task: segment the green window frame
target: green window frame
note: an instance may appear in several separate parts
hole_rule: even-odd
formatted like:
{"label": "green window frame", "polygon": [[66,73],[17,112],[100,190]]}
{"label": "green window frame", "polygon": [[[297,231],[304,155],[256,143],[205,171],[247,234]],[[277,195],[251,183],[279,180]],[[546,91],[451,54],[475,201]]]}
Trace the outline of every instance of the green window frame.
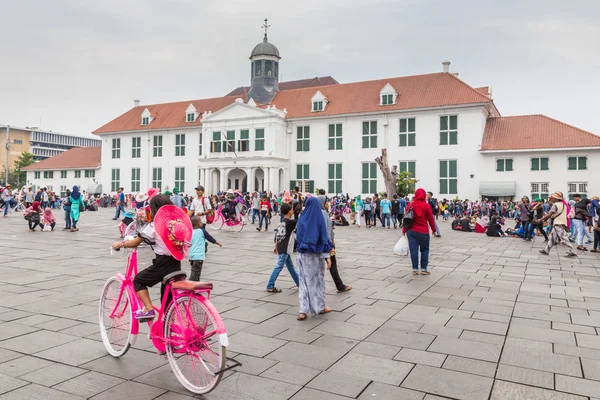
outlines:
{"label": "green window frame", "polygon": [[[362,126],[362,148],[377,148],[377,121],[363,121]],[[366,193],[368,192],[363,192]]]}
{"label": "green window frame", "polygon": [[415,118],[404,118],[399,120],[399,147],[412,146],[416,146],[416,122]]}
{"label": "green window frame", "polygon": [[362,190],[362,194],[373,194],[377,193],[377,164],[374,162],[362,162],[362,179],[361,184]]}
{"label": "green window frame", "polygon": [[381,97],[381,104],[384,105],[393,105],[394,103],[393,99],[394,95],[392,94],[383,94]]}
{"label": "green window frame", "polygon": [[145,126],[149,125],[150,121],[149,117],[142,117],[142,120],[141,125]]}
{"label": "green window frame", "polygon": [[117,192],[120,186],[120,169],[112,169],[111,172],[111,192]]}
{"label": "green window frame", "polygon": [[458,138],[457,140],[458,132],[457,122],[458,116],[456,115],[448,115],[444,116],[440,116],[440,145],[458,145]]}
{"label": "green window frame", "polygon": [[568,157],[568,170],[586,170],[587,168],[587,157],[585,156],[578,156],[576,157]]}
{"label": "green window frame", "polygon": [[545,157],[541,158],[537,157],[535,158],[531,158],[531,171],[548,170],[549,168],[549,158]]}
{"label": "green window frame", "polygon": [[457,186],[458,182],[457,177],[457,160],[439,160],[439,167],[440,194],[458,194]]}
{"label": "green window frame", "polygon": [[44,178],[47,179],[53,179],[53,171],[44,171]]}
{"label": "green window frame", "polygon": [[[409,172],[410,176],[410,178],[416,178],[416,161],[400,161],[399,164],[399,171],[400,173],[405,172]],[[414,183],[409,186],[410,193],[414,193],[416,188]]]}
{"label": "green window frame", "polygon": [[140,177],[141,172],[140,168],[132,168],[131,173],[131,191],[135,193],[136,193],[140,191]]}
{"label": "green window frame", "polygon": [[308,152],[310,149],[310,126],[297,126],[297,152]]}
{"label": "green window frame", "polygon": [[255,129],[255,151],[264,151],[265,149],[265,132],[264,128],[258,128],[260,129]]}
{"label": "green window frame", "polygon": [[235,130],[229,130],[231,131],[226,131],[226,140],[223,144],[223,151],[226,152],[234,152],[235,150]]}
{"label": "green window frame", "polygon": [[342,124],[329,124],[328,129],[328,150],[343,150],[343,139]]}
{"label": "green window frame", "polygon": [[41,175],[41,171],[34,171],[34,179],[40,179]]}
{"label": "green window frame", "polygon": [[158,167],[156,167],[152,169],[152,187],[162,189],[162,168]]}
{"label": "green window frame", "polygon": [[60,171],[60,176],[61,174],[60,178],[62,179],[66,179],[67,177],[67,171]]}
{"label": "green window frame", "polygon": [[113,138],[112,141],[112,158],[115,159],[119,159],[120,157],[121,139],[119,138]]}
{"label": "green window frame", "polygon": [[214,153],[220,153],[221,151],[221,132],[219,131],[212,132],[211,152]]}
{"label": "green window frame", "polygon": [[496,171],[499,172],[509,171],[513,171],[513,159],[497,159],[496,162]]}
{"label": "green window frame", "polygon": [[328,193],[333,194],[338,194],[342,192],[342,163],[329,163],[328,166]]}
{"label": "green window frame", "polygon": [[81,170],[75,170],[74,173],[74,178],[81,178]]}
{"label": "green window frame", "polygon": [[95,170],[86,169],[88,170],[84,170],[84,177],[89,178],[95,178]]}
{"label": "green window frame", "polygon": [[176,134],[175,137],[175,156],[185,156],[185,134]]}
{"label": "green window frame", "polygon": [[141,137],[133,137],[132,140],[132,158],[141,158]]}
{"label": "green window frame", "polygon": [[153,157],[162,157],[163,151],[163,136],[161,135],[155,135],[157,136],[153,136]]}
{"label": "green window frame", "polygon": [[186,122],[194,122],[196,117],[195,113],[187,113],[186,116]]}
{"label": "green window frame", "polygon": [[250,148],[249,143],[250,143],[249,136],[249,130],[247,129],[243,129],[245,130],[240,130],[240,139],[238,142],[238,151],[241,152],[245,152],[249,151]]}
{"label": "green window frame", "polygon": [[176,167],[175,170],[175,183],[174,187],[178,188],[180,192],[185,192],[185,167]]}
{"label": "green window frame", "polygon": [[296,180],[295,185],[299,187],[301,192],[305,192],[314,193],[314,181],[310,180],[310,164],[296,164]]}
{"label": "green window frame", "polygon": [[315,112],[323,111],[323,103],[325,103],[321,100],[317,101],[313,101],[313,106],[312,111]]}

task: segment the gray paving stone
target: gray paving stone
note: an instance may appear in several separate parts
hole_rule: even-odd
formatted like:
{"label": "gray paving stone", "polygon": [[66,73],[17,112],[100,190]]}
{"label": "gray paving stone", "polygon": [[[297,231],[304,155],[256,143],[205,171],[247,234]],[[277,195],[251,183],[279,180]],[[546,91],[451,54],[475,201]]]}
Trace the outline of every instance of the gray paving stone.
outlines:
{"label": "gray paving stone", "polygon": [[421,365],[417,365],[402,384],[403,387],[438,395],[446,396],[463,400],[487,400],[492,388],[493,379],[454,371]]}
{"label": "gray paving stone", "polygon": [[450,328],[438,325],[424,324],[419,331],[419,333],[423,333],[438,336],[459,337],[463,331],[458,328]]}
{"label": "gray paving stone", "polygon": [[28,373],[48,366],[53,364],[52,362],[42,359],[30,356],[25,356],[0,364],[0,374],[2,374],[14,377],[18,377]]}
{"label": "gray paving stone", "polygon": [[474,342],[456,338],[453,338],[438,336],[427,350],[434,352],[472,358],[480,360],[496,362],[498,361],[502,348],[500,345],[478,342]]}
{"label": "gray paving stone", "polygon": [[376,326],[348,323],[350,322],[331,321],[327,321],[322,324],[314,328],[309,332],[338,336],[358,340],[363,340],[376,330]]}
{"label": "gray paving stone", "polygon": [[526,368],[570,375],[581,377],[582,375],[579,359],[575,357],[552,353],[545,350],[518,346],[507,346],[504,347],[500,361],[500,363]]}
{"label": "gray paving stone", "polygon": [[0,341],[27,334],[33,332],[37,331],[40,329],[25,324],[13,323],[6,322],[4,323],[0,323]]}
{"label": "gray paving stone", "polygon": [[328,335],[324,335],[312,343],[312,345],[318,346],[330,349],[338,350],[342,351],[347,352],[357,345],[360,341],[351,339]]}
{"label": "gray paving stone", "polygon": [[[77,337],[55,332],[43,330],[40,330],[35,332],[30,333],[0,342],[0,347],[6,348],[16,351],[32,354],[67,343],[72,342],[78,339]],[[23,343],[27,343],[27,347],[23,347]]]}
{"label": "gray paving stone", "polygon": [[600,381],[591,380],[572,377],[573,376],[556,375],[555,380],[555,384],[556,390],[586,396],[596,396],[600,394]]}
{"label": "gray paving stone", "polygon": [[123,383],[113,387],[91,398],[91,400],[118,400],[122,399],[133,400],[141,400],[154,399],[162,394],[166,392],[166,390],[147,385],[129,381]]}
{"label": "gray paving stone", "polygon": [[[30,384],[26,386],[21,387],[16,390],[6,393],[2,395],[2,400],[36,400],[40,399],[55,400],[82,400],[86,397],[81,397],[50,388],[34,384]],[[0,381],[0,394],[3,387]]]}
{"label": "gray paving stone", "polygon": [[266,358],[274,360],[317,369],[323,370],[327,369],[341,358],[346,352],[342,350],[329,349],[322,347],[313,345],[309,345],[298,343],[290,342],[272,353],[266,356]]}
{"label": "gray paving stone", "polygon": [[342,396],[346,396],[351,398],[355,398],[368,386],[371,381],[369,379],[328,371],[323,371],[314,379],[308,383],[307,387],[331,393]]}
{"label": "gray paving stone", "polygon": [[397,313],[392,319],[405,321],[416,322],[424,324],[435,324],[444,326],[448,321],[451,317],[447,315],[434,313],[425,313],[419,310],[406,310],[406,308]]}
{"label": "gray paving stone", "polygon": [[450,355],[445,361],[443,365],[443,368],[472,374],[485,376],[493,378],[496,372],[497,364],[492,362],[483,361],[469,358],[459,357]]}
{"label": "gray paving stone", "polygon": [[492,392],[491,400],[503,400],[507,399],[516,400],[587,400],[584,397],[571,395],[565,393],[561,393],[544,389],[532,387],[510,382],[505,382],[499,380],[495,382]]}
{"label": "gray paving stone", "polygon": [[554,389],[554,375],[549,372],[540,371],[501,364],[498,367],[496,375],[496,379],[499,379],[512,382],[541,387],[549,389]]}
{"label": "gray paving stone", "polygon": [[11,350],[0,348],[0,363],[3,363],[23,356],[23,354]]}
{"label": "gray paving stone", "polygon": [[50,387],[88,372],[87,370],[62,364],[52,363],[51,365],[20,376],[19,379],[21,379],[44,386]]}
{"label": "gray paving stone", "polygon": [[406,348],[403,348],[393,359],[398,361],[411,362],[409,363],[429,365],[437,367],[441,367],[445,360],[447,356],[446,354],[442,354],[431,352]]}
{"label": "gray paving stone", "polygon": [[288,329],[274,337],[274,338],[285,340],[298,342],[302,343],[309,344],[313,342],[323,335],[319,333],[309,332],[303,330],[295,329]]}
{"label": "gray paving stone", "polygon": [[117,358],[107,355],[81,365],[80,368],[87,369],[101,373],[125,379],[131,379],[144,374],[152,370],[164,365],[168,362],[164,357],[157,356],[155,352],[151,352],[134,349],[130,349],[125,357]]}
{"label": "gray paving stone", "polygon": [[556,322],[552,322],[552,329],[556,330],[589,334],[595,335],[596,333],[595,329],[592,327],[573,324],[568,324]]}
{"label": "gray paving stone", "polygon": [[581,347],[557,344],[554,344],[554,353],[566,355],[592,359],[596,360],[600,360],[600,350],[593,349]]}
{"label": "gray paving stone", "polygon": [[[577,345],[581,347],[585,347],[589,348],[600,349],[600,336],[594,335],[589,335],[580,333],[576,333],[575,335],[577,339]],[[573,344],[571,343],[562,343],[565,344]]]}
{"label": "gray paving stone", "polygon": [[494,344],[499,345],[503,345],[505,337],[501,335],[488,334],[486,333],[464,330],[460,336],[461,339],[472,341],[479,342]]}
{"label": "gray paving stone", "polygon": [[408,374],[412,368],[413,364],[403,362],[384,359],[375,357],[350,353],[335,364],[329,369],[330,371],[369,379],[374,381],[398,386]]}
{"label": "gray paving stone", "polygon": [[504,323],[480,320],[474,319],[470,319],[458,317],[453,317],[446,326],[449,327],[459,328],[474,331],[494,334],[505,335],[508,328],[508,324]]}
{"label": "gray paving stone", "polygon": [[244,332],[240,332],[231,336],[229,340],[231,344],[229,348],[231,351],[258,357],[263,357],[281,347],[287,343],[286,341],[274,338],[268,338],[263,336],[255,335]]}
{"label": "gray paving stone", "polygon": [[370,400],[374,399],[381,400],[420,400],[424,399],[425,393],[420,392],[400,387],[388,385],[382,383],[374,382],[360,395],[359,400]]}
{"label": "gray paving stone", "polygon": [[35,354],[38,357],[74,366],[78,366],[85,363],[106,355],[106,350],[101,342],[85,339],[80,339],[75,341],[48,349]]}
{"label": "gray paving stone", "polygon": [[511,326],[508,332],[508,336],[512,336],[526,339],[537,340],[547,342],[564,344],[569,345],[575,345],[575,335],[570,332],[560,331],[551,329],[520,326]]}
{"label": "gray paving stone", "polygon": [[301,389],[301,386],[291,384],[266,378],[248,375],[241,373],[236,373],[224,380],[223,380],[215,390],[209,394],[211,400],[228,400],[233,399],[256,400],[286,400]]}
{"label": "gray paving stone", "polygon": [[316,369],[304,367],[298,365],[290,364],[283,362],[279,362],[259,375],[262,377],[289,383],[296,385],[303,386],[305,385],[318,375],[321,371]]}
{"label": "gray paving stone", "polygon": [[21,380],[4,374],[0,374],[0,396],[4,393],[12,391],[20,387],[25,386],[29,384],[27,381]]}
{"label": "gray paving stone", "polygon": [[600,381],[600,361],[583,358],[581,360],[584,376],[585,379],[590,379]]}
{"label": "gray paving stone", "polygon": [[382,344],[369,342],[359,342],[355,347],[350,350],[351,353],[355,353],[373,356],[376,357],[388,359],[392,359],[401,349],[401,347]]}
{"label": "gray paving stone", "polygon": [[234,319],[247,322],[256,323],[260,323],[273,317],[280,314],[280,312],[270,310],[261,308],[239,307],[234,309],[227,311],[222,314],[224,318]]}
{"label": "gray paving stone", "polygon": [[306,387],[305,387],[293,396],[290,400],[347,400],[348,397],[341,396],[334,394],[320,391]]}
{"label": "gray paving stone", "polygon": [[94,396],[124,382],[124,380],[119,378],[91,371],[85,374],[80,375],[53,387],[55,389],[75,395],[86,397],[86,398]]}
{"label": "gray paving stone", "polygon": [[394,329],[381,327],[366,339],[366,341],[384,344],[390,344],[394,346],[411,348],[421,350],[426,350],[434,339],[436,336],[412,332],[400,331]]}

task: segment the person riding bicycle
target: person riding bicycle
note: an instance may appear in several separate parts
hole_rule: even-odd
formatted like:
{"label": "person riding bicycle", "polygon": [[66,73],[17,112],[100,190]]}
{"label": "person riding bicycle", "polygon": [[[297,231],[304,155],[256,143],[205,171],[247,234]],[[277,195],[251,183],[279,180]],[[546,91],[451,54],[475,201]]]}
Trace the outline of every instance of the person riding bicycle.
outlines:
{"label": "person riding bicycle", "polygon": [[234,219],[235,212],[235,208],[237,204],[236,197],[233,190],[229,189],[225,194],[225,197],[222,204],[222,213],[225,221],[230,221]]}
{"label": "person riding bicycle", "polygon": [[[151,198],[150,203],[152,221],[139,231],[137,237],[131,240],[114,243],[112,247],[116,249],[137,247],[144,241],[152,243],[155,254],[152,265],[136,274],[133,281],[134,287],[145,308],[136,311],[135,318],[139,320],[155,319],[156,315],[147,287],[156,285],[166,276],[174,272],[181,271],[181,260],[186,256],[192,237],[192,226],[190,220],[183,210],[173,205],[169,197],[162,193]],[[165,289],[165,285],[161,283],[161,299]]]}

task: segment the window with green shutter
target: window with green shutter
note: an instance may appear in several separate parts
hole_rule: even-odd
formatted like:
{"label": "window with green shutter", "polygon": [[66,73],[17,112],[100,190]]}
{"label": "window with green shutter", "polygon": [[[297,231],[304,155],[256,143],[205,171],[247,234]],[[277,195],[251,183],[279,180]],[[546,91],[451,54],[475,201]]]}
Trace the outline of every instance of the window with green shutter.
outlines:
{"label": "window with green shutter", "polygon": [[234,152],[235,150],[235,131],[231,130],[233,131],[227,131],[226,134],[226,142],[223,143],[223,151],[226,152]]}
{"label": "window with green shutter", "polygon": [[132,140],[132,158],[141,158],[141,137],[133,137]]}
{"label": "window with green shutter", "polygon": [[112,158],[115,159],[119,159],[120,157],[121,139],[119,138],[113,138],[112,141]]}
{"label": "window with green shutter", "polygon": [[152,173],[152,187],[161,189],[162,187],[162,168],[153,168]]}
{"label": "window with green shutter", "polygon": [[497,159],[496,162],[496,171],[500,172],[507,171],[513,171],[513,159]]}
{"label": "window with green shutter", "polygon": [[259,128],[261,129],[255,129],[255,151],[264,151],[265,149],[265,133],[264,128]]}
{"label": "window with green shutter", "polygon": [[301,192],[308,192],[313,193],[313,190],[311,190],[311,186],[313,181],[310,180],[310,164],[296,164],[296,184],[300,189]]}
{"label": "window with green shutter", "polygon": [[135,193],[140,191],[140,168],[132,168],[131,173],[131,191]]}
{"label": "window with green shutter", "polygon": [[117,192],[120,186],[120,169],[112,169],[111,172],[111,191],[113,192]]}
{"label": "window with green shutter", "polygon": [[540,170],[540,159],[538,158],[531,158],[531,170],[534,171]]}
{"label": "window with green shutter", "polygon": [[158,135],[153,137],[153,157],[162,157],[162,149],[163,139],[162,135]]}
{"label": "window with green shutter", "polygon": [[342,124],[329,124],[328,141],[328,150],[342,150]]}
{"label": "window with green shutter", "polygon": [[381,97],[381,105],[390,105],[394,104],[393,97],[395,96],[392,94],[383,94]]}
{"label": "window with green shutter", "polygon": [[405,118],[399,120],[399,132],[400,130],[399,139],[399,146],[403,147],[408,146],[416,146],[416,125],[415,118]]}
{"label": "window with green shutter", "polygon": [[540,169],[543,170],[548,170],[549,168],[549,158],[540,158]]}
{"label": "window with green shutter", "polygon": [[249,130],[240,130],[240,139],[238,143],[238,151],[240,152],[244,152],[249,151]]}
{"label": "window with green shutter", "polygon": [[175,137],[176,142],[175,147],[175,156],[185,156],[185,134],[176,134]]}
{"label": "window with green shutter", "polygon": [[373,162],[362,162],[362,194],[372,194],[377,193],[377,164]]}
{"label": "window with green shutter", "polygon": [[440,170],[439,176],[440,184],[440,194],[457,194],[458,190],[457,187],[458,183],[457,176],[457,160],[440,160],[439,164]]}
{"label": "window with green shutter", "polygon": [[297,126],[297,152],[308,152],[310,149],[310,126]]}
{"label": "window with green shutter", "polygon": [[362,148],[377,148],[377,121],[363,121],[362,144]]}
{"label": "window with green shutter", "polygon": [[328,193],[333,194],[338,194],[342,192],[342,163],[336,163],[334,164],[328,164]]}
{"label": "window with green shutter", "polygon": [[[409,172],[409,177],[412,178],[416,178],[416,162],[414,161],[400,161],[399,164],[399,171],[400,173],[405,172]],[[415,184],[411,184],[410,186],[409,184],[409,189],[410,193],[414,193],[415,191]]]}
{"label": "window with green shutter", "polygon": [[585,157],[568,157],[568,169],[571,170],[586,170],[587,168],[587,157],[583,156]]}
{"label": "window with green shutter", "polygon": [[504,171],[504,159],[497,159],[496,162],[496,171],[500,172]]}
{"label": "window with green shutter", "polygon": [[457,115],[451,116],[440,116],[440,145],[458,145],[458,138]]}
{"label": "window with green shutter", "polygon": [[216,131],[212,133],[211,150],[212,153],[220,153],[221,151],[221,133],[220,131]]}
{"label": "window with green shutter", "polygon": [[312,111],[314,112],[323,111],[323,101],[314,101],[313,103],[313,107]]}
{"label": "window with green shutter", "polygon": [[176,167],[175,170],[175,183],[174,187],[178,188],[180,192],[185,192],[185,168],[183,167]]}

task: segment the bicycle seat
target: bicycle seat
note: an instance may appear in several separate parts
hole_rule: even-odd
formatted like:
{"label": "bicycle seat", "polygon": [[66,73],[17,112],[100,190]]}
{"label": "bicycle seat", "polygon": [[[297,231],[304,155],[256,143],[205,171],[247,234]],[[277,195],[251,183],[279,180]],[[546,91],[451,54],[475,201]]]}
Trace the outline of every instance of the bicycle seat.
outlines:
{"label": "bicycle seat", "polygon": [[162,283],[165,285],[169,283],[170,280],[179,281],[185,279],[187,275],[184,271],[177,271],[167,275],[163,278]]}
{"label": "bicycle seat", "polygon": [[170,286],[174,289],[190,291],[203,290],[212,290],[213,286],[212,282],[198,282],[194,281],[180,280],[182,281],[173,282]]}

